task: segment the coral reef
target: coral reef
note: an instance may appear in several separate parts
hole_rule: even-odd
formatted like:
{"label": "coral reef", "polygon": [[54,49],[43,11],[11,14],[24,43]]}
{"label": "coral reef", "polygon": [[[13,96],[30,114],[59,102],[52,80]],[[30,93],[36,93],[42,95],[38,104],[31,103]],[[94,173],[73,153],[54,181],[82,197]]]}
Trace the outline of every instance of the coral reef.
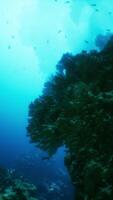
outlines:
{"label": "coral reef", "polygon": [[29,105],[29,117],[27,130],[32,142],[36,144],[40,148],[48,152],[50,156],[55,153],[59,146],[65,145],[67,153],[65,159],[65,164],[69,171],[72,181],[75,186],[77,192],[76,197],[77,200],[102,200],[106,199],[109,200],[113,199],[113,168],[112,170],[113,162],[113,37],[111,37],[105,47],[99,52],[91,50],[88,54],[85,50],[80,54],[74,56],[67,54],[63,56],[57,67],[57,73],[45,84],[44,93]]}
{"label": "coral reef", "polygon": [[38,199],[34,197],[37,190],[37,189],[34,185],[27,182],[23,181],[20,179],[14,179],[12,173],[10,173],[10,170],[7,170],[3,168],[0,168],[0,200],[38,200]]}
{"label": "coral reef", "polygon": [[103,49],[112,35],[112,33],[110,32],[106,33],[105,35],[101,34],[97,35],[96,39],[95,40],[95,44],[101,51]]}

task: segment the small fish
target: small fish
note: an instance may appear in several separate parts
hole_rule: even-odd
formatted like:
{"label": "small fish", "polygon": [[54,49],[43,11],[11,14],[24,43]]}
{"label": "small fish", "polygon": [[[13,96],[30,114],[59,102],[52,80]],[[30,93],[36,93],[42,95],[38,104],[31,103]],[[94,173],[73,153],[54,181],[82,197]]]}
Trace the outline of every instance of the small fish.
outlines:
{"label": "small fish", "polygon": [[89,4],[93,7],[96,7],[98,5],[94,4]]}
{"label": "small fish", "polygon": [[63,30],[59,30],[58,33],[61,33],[62,31]]}
{"label": "small fish", "polygon": [[86,41],[84,42],[88,44],[90,42],[88,40],[84,40]]}
{"label": "small fish", "polygon": [[113,13],[110,11],[107,13],[110,15]]}
{"label": "small fish", "polygon": [[11,45],[10,46],[9,44],[8,49],[11,49]]}
{"label": "small fish", "polygon": [[67,3],[67,4],[71,2],[69,1],[64,2]]}
{"label": "small fish", "polygon": [[96,12],[99,12],[99,9],[95,9]]}
{"label": "small fish", "polygon": [[35,45],[34,48],[35,51],[37,49]]}
{"label": "small fish", "polygon": [[106,31],[110,32],[111,30],[110,29],[106,29]]}
{"label": "small fish", "polygon": [[16,37],[13,35],[10,37],[13,39]]}

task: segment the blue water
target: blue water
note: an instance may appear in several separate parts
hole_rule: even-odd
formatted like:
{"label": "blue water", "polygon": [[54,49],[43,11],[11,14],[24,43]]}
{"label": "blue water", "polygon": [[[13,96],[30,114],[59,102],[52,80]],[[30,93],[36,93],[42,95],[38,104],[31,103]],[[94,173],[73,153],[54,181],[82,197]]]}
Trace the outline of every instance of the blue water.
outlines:
{"label": "blue water", "polygon": [[[97,48],[95,45],[95,39],[98,34],[105,34],[113,32],[113,14],[111,9],[113,6],[113,1],[99,0],[93,1],[96,5],[96,7],[91,5],[92,0],[76,1],[71,0],[68,2],[61,0],[54,1],[50,0],[43,1],[31,0],[21,0],[17,1],[11,0],[5,0],[1,2],[0,9],[0,90],[0,165],[6,167],[14,169],[22,176],[34,183],[40,188],[40,199],[43,192],[47,193],[47,187],[54,183],[56,183],[63,190],[60,199],[73,199],[73,187],[68,172],[64,165],[64,149],[60,149],[56,154],[55,157],[47,161],[42,160],[44,153],[34,147],[35,146],[28,141],[30,140],[26,135],[26,130],[28,114],[28,107],[31,102],[32,101],[41,94],[44,82],[46,81],[51,74],[55,72],[55,66],[65,52],[79,53],[82,50],[89,50]],[[62,192],[57,187],[56,191],[58,194],[52,193],[47,195],[49,199],[55,199],[54,195],[59,196],[57,195]]]}

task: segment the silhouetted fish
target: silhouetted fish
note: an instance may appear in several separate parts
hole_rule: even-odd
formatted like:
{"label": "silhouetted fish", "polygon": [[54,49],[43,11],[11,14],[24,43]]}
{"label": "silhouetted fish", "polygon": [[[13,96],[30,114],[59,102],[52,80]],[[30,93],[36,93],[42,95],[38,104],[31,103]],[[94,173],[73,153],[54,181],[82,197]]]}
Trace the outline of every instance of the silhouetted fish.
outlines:
{"label": "silhouetted fish", "polygon": [[70,1],[66,1],[65,3],[70,3]]}
{"label": "silhouetted fish", "polygon": [[90,4],[91,6],[96,7],[96,4]]}
{"label": "silhouetted fish", "polygon": [[46,42],[48,45],[49,41],[49,40],[47,40]]}
{"label": "silhouetted fish", "polygon": [[10,46],[9,44],[8,49],[11,49],[11,45]]}
{"label": "silhouetted fish", "polygon": [[34,48],[35,51],[37,49],[35,45]]}
{"label": "silhouetted fish", "polygon": [[99,9],[95,9],[96,12],[99,12]]}
{"label": "silhouetted fish", "polygon": [[113,13],[110,11],[107,13],[110,15]]}
{"label": "silhouetted fish", "polygon": [[84,40],[86,41],[84,42],[88,44],[90,42],[88,40]]}
{"label": "silhouetted fish", "polygon": [[10,37],[13,39],[16,37],[13,35]]}
{"label": "silhouetted fish", "polygon": [[58,33],[61,33],[62,31],[63,30],[59,30]]}
{"label": "silhouetted fish", "polygon": [[110,29],[106,29],[106,31],[110,32],[111,30]]}

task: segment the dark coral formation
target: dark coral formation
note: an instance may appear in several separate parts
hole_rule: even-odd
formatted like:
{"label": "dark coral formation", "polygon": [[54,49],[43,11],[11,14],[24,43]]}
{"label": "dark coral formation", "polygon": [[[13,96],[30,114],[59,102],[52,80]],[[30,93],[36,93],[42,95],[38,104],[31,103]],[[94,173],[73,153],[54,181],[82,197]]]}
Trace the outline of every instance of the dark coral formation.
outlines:
{"label": "dark coral formation", "polygon": [[101,51],[103,49],[109,40],[112,35],[112,34],[109,30],[108,33],[104,34],[106,35],[101,34],[97,35],[97,36],[95,40],[95,44]]}
{"label": "dark coral formation", "polygon": [[113,199],[113,37],[111,37],[104,49],[100,52],[92,51],[88,54],[85,50],[80,54],[73,56],[69,54],[64,55],[57,66],[57,73],[46,84],[42,95],[35,100],[29,107],[29,123],[27,129],[32,142],[36,143],[37,146],[47,151],[50,155],[54,154],[59,146],[65,145],[67,152],[65,159],[65,162],[77,191],[76,199],[79,200],[102,200],[106,199],[109,200]]}
{"label": "dark coral formation", "polygon": [[0,168],[0,200],[37,200],[39,199],[35,198],[37,189],[33,184],[26,182],[18,178],[18,179],[13,177],[13,175],[12,171],[2,168]]}

